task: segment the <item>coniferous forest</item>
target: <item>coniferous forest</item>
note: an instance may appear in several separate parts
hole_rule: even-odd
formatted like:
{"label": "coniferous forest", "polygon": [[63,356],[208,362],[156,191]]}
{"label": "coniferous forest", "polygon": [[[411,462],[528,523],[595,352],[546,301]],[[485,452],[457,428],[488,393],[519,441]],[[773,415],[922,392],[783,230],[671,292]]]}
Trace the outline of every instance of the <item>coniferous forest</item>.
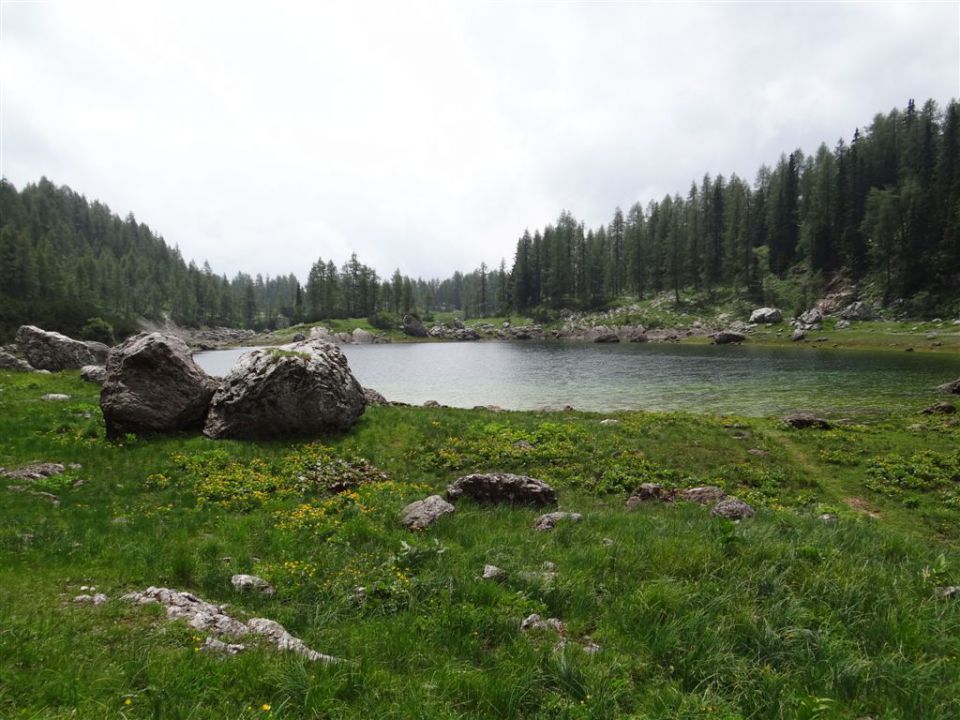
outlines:
{"label": "coniferous forest", "polygon": [[706,174],[686,191],[614,212],[608,225],[588,229],[567,211],[554,224],[520,237],[513,262],[432,281],[395,274],[384,279],[353,255],[342,265],[320,258],[310,267],[276,277],[240,273],[230,279],[181,256],[179,249],[132,215],[121,219],[106,205],[44,179],[18,190],[5,179],[0,182],[0,337],[7,338],[25,321],[72,334],[101,336],[106,325],[122,336],[134,331],[140,318],[170,318],[183,325],[219,325],[263,329],[289,322],[455,309],[476,316],[549,309],[601,309],[622,298],[693,291],[708,300],[723,292],[759,303],[770,300],[771,288],[790,280],[816,291],[837,275],[873,286],[879,301],[919,316],[955,310],[960,296],[960,105],[953,99],[942,109],[931,99],[919,107],[910,100],[905,108],[876,115],[872,122],[830,148],[824,143],[811,156],[798,149],[759,169],[754,179]]}

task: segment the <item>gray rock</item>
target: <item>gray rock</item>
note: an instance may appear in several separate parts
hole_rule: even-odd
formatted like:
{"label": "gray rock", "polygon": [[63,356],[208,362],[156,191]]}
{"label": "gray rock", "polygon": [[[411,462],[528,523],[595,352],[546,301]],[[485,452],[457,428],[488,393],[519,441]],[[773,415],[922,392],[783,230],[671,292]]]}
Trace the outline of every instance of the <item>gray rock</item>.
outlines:
{"label": "gray rock", "polygon": [[942,385],[937,388],[940,392],[951,394],[960,394],[960,379]]}
{"label": "gray rock", "polygon": [[944,587],[937,588],[937,595],[942,598],[947,599],[960,599],[960,586],[946,586]]}
{"label": "gray rock", "polygon": [[537,517],[534,523],[535,529],[539,531],[548,531],[554,529],[558,522],[567,521],[576,523],[582,521],[582,516],[580,513],[568,512],[551,512]]}
{"label": "gray rock", "polygon": [[105,344],[95,341],[85,341],[84,343],[93,354],[96,359],[95,365],[105,365],[111,348]]}
{"label": "gray rock", "polygon": [[389,406],[390,404],[385,398],[384,396],[377,391],[371,388],[363,388],[363,393],[366,405],[369,406]]}
{"label": "gray rock", "polygon": [[409,504],[402,511],[402,522],[409,530],[420,530],[424,529],[446,514],[455,512],[454,506],[438,495],[433,495],[423,499]]}
{"label": "gray rock", "polygon": [[727,344],[742,343],[747,339],[744,334],[730,330],[725,330],[713,334],[712,336],[713,343],[718,345]]}
{"label": "gray rock", "polygon": [[448,500],[455,501],[465,496],[479,503],[530,505],[539,507],[555,505],[557,501],[556,492],[547,483],[531,477],[506,473],[485,473],[468,475],[460,478],[447,487],[446,495]]}
{"label": "gray rock", "polygon": [[408,314],[403,316],[402,323],[402,331],[408,336],[424,338],[428,336],[428,332],[422,321],[416,317]]}
{"label": "gray rock", "polygon": [[142,333],[128,339],[111,351],[106,367],[107,378],[101,391],[100,400],[108,437],[119,437],[126,433],[155,432],[168,432],[202,427],[209,402],[214,393],[215,383],[194,361],[186,344],[179,338],[158,333]]}
{"label": "gray rock", "polygon": [[498,581],[505,578],[506,574],[504,570],[496,566],[488,564],[484,566],[481,577],[481,579]]}
{"label": "gray rock", "polygon": [[819,308],[811,308],[800,315],[796,321],[796,326],[802,330],[818,330],[822,328],[823,314]]}
{"label": "gray rock", "polygon": [[784,424],[797,429],[804,429],[811,428],[827,430],[832,428],[832,424],[826,419],[817,417],[809,413],[795,413],[782,418]]}
{"label": "gray rock", "polygon": [[850,321],[843,319],[837,321],[835,327],[837,330],[841,330],[846,329],[850,327]]}
{"label": "gray rock", "polygon": [[828,524],[834,524],[838,523],[838,518],[836,515],[829,513],[824,513],[818,516],[818,520],[823,523]]}
{"label": "gray rock", "polygon": [[315,326],[310,329],[309,340],[318,340],[334,344],[339,341],[336,336],[332,333],[330,329],[323,326]]}
{"label": "gray rock", "polygon": [[246,650],[247,646],[243,644],[237,644],[227,643],[212,637],[208,636],[200,648],[201,651],[207,653],[213,653],[229,655],[235,655]]}
{"label": "gray rock", "polygon": [[231,584],[237,591],[244,592],[256,592],[265,597],[269,597],[275,595],[275,590],[272,585],[265,580],[257,576],[246,574],[234,574],[231,579]]}
{"label": "gray rock", "polygon": [[745,502],[735,497],[728,497],[719,501],[711,510],[711,515],[731,520],[738,520],[753,517],[755,514],[754,508]]}
{"label": "gray rock", "polygon": [[548,618],[544,619],[538,614],[532,614],[521,621],[521,631],[530,631],[534,630],[545,631],[552,631],[563,634],[566,628],[563,622],[556,618]]}
{"label": "gray rock", "polygon": [[56,332],[46,331],[31,325],[24,325],[19,328],[16,334],[16,342],[29,363],[34,368],[55,371],[75,369],[91,364],[97,364],[97,356],[84,342],[78,341]]}
{"label": "gray rock", "polygon": [[307,336],[301,332],[296,332],[291,338],[291,342],[302,342],[307,340]]}
{"label": "gray rock", "polygon": [[65,471],[65,466],[58,463],[35,463],[12,469],[0,468],[0,476],[15,480],[33,482],[45,478],[61,474]]}
{"label": "gray rock", "polygon": [[272,641],[279,650],[290,652],[300,655],[311,661],[318,661],[326,663],[337,663],[341,660],[333,656],[320,653],[307,647],[302,640],[293,636],[280,624],[275,621],[264,618],[253,618],[247,622],[247,627],[251,633],[266,637]]}
{"label": "gray rock", "polygon": [[605,344],[612,343],[619,343],[620,339],[615,332],[607,331],[599,331],[593,339],[593,343],[601,343]]}
{"label": "gray rock", "polygon": [[361,328],[357,328],[352,331],[351,335],[353,344],[373,344],[375,337],[372,333]]}
{"label": "gray rock", "polygon": [[660,484],[654,483],[642,483],[637,491],[627,499],[625,504],[628,509],[634,509],[642,504],[653,501],[671,501],[675,495],[675,491],[666,491]]}
{"label": "gray rock", "polygon": [[0,350],[0,370],[23,372],[29,372],[33,370],[29,363],[24,360],[17,357],[9,352]]}
{"label": "gray rock", "polygon": [[804,340],[806,337],[806,331],[802,329],[798,328],[792,332],[791,337],[791,341],[798,342]]}
{"label": "gray rock", "polygon": [[108,602],[108,597],[102,593],[98,593],[94,595],[84,594],[78,595],[73,598],[73,602],[87,604],[100,605]]}
{"label": "gray rock", "polygon": [[754,310],[751,314],[749,321],[750,323],[775,324],[782,322],[783,316],[781,310],[777,308],[763,307]]}
{"label": "gray rock", "polygon": [[254,350],[243,355],[224,379],[211,400],[203,434],[213,438],[258,439],[298,436],[314,436],[327,432],[349,430],[363,413],[366,404],[363,389],[351,373],[345,357],[338,347],[318,340],[272,348]]}
{"label": "gray rock", "polygon": [[606,426],[616,425],[620,424],[620,420],[611,418],[600,421],[600,424]]}
{"label": "gray rock", "polygon": [[98,385],[102,385],[105,383],[107,376],[107,372],[105,367],[100,365],[86,365],[80,369],[80,377],[84,380]]}
{"label": "gray rock", "polygon": [[852,303],[843,309],[840,314],[841,318],[848,320],[874,320],[877,316],[870,305],[862,301],[857,301]]}
{"label": "gray rock", "polygon": [[41,400],[51,402],[62,402],[69,401],[71,397],[70,395],[58,393],[49,393],[41,396]]}
{"label": "gray rock", "polygon": [[701,486],[681,491],[680,495],[682,499],[704,505],[715,503],[724,499],[726,496],[725,492],[720,488],[715,486]]}
{"label": "gray rock", "polygon": [[924,409],[920,414],[929,415],[935,415],[953,414],[956,412],[956,408],[953,404],[946,402],[938,402]]}

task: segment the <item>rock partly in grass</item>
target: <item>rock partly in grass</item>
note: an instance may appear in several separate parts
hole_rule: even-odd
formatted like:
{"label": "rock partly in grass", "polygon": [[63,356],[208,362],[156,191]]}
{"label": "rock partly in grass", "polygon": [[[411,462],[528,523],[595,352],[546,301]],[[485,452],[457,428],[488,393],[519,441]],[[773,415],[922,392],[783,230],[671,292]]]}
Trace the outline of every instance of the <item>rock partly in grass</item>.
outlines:
{"label": "rock partly in grass", "polygon": [[960,394],[960,377],[956,380],[942,385],[938,387],[939,391],[950,394]]}
{"label": "rock partly in grass", "polygon": [[552,631],[563,634],[566,629],[564,623],[560,620],[556,618],[549,618],[543,619],[540,615],[535,613],[530,615],[522,620],[520,627],[522,631],[531,631],[535,630],[544,631]]}
{"label": "rock partly in grass", "polygon": [[960,586],[945,586],[943,587],[937,588],[937,593],[939,597],[946,599],[960,599]]}
{"label": "rock partly in grass", "polygon": [[774,324],[782,322],[783,318],[782,312],[779,308],[763,307],[755,310],[751,313],[749,323]]}
{"label": "rock partly in grass", "polygon": [[839,522],[838,518],[835,514],[829,513],[824,513],[818,516],[819,521],[825,524],[835,524]]}
{"label": "rock partly in grass", "polygon": [[793,342],[797,342],[805,340],[807,335],[805,330],[798,328],[793,331],[791,335],[791,339]]}
{"label": "rock partly in grass", "polygon": [[494,565],[488,565],[490,564],[484,566],[481,576],[481,579],[486,580],[500,581],[506,577],[506,572],[502,569]]}
{"label": "rock partly in grass", "polygon": [[228,643],[208,636],[200,648],[201,652],[231,655],[235,655],[246,650],[247,646],[243,644],[238,644]]}
{"label": "rock partly in grass", "polygon": [[100,605],[108,602],[109,597],[102,593],[98,593],[93,595],[85,594],[78,595],[73,598],[73,602],[77,603],[86,604]]}
{"label": "rock partly in grass", "polygon": [[600,420],[600,424],[606,426],[618,425],[621,421],[617,419],[612,418],[608,418],[601,421]]}
{"label": "rock partly in grass", "polygon": [[535,521],[534,526],[537,531],[548,531],[554,529],[557,523],[567,521],[576,523],[582,521],[582,514],[573,512],[554,512],[540,515]]}
{"label": "rock partly in grass", "polygon": [[107,377],[102,389],[100,399],[108,437],[114,438],[129,433],[161,433],[202,427],[208,404],[215,388],[215,382],[194,361],[187,345],[178,337],[156,333],[142,333],[130,338],[112,350],[107,362]]}
{"label": "rock partly in grass", "polygon": [[86,365],[98,363],[97,355],[87,344],[56,332],[46,331],[32,325],[24,325],[19,328],[16,335],[16,343],[32,367],[56,372],[71,369],[77,369]]}
{"label": "rock partly in grass", "polygon": [[275,590],[272,585],[265,580],[257,576],[245,574],[234,574],[231,579],[231,583],[234,588],[241,592],[255,592],[265,597],[269,597],[275,595]]}
{"label": "rock partly in grass", "polygon": [[62,402],[69,401],[71,397],[70,395],[59,393],[48,393],[41,396],[41,400],[49,402]]}
{"label": "rock partly in grass", "polygon": [[422,530],[432,524],[443,515],[455,512],[454,506],[438,495],[433,495],[423,499],[409,504],[402,510],[402,522],[409,530]]}
{"label": "rock partly in grass", "polygon": [[782,421],[785,425],[798,429],[806,429],[810,428],[826,430],[831,429],[832,425],[828,420],[821,418],[809,413],[794,413],[783,418]]}
{"label": "rock partly in grass", "polygon": [[306,437],[349,430],[363,413],[366,405],[363,389],[350,371],[346,358],[338,347],[327,343],[312,341],[273,348],[260,348],[244,354],[227,375],[211,400],[203,433],[212,438],[263,439],[286,437]]}
{"label": "rock partly in grass", "polygon": [[367,406],[389,406],[390,404],[382,394],[371,388],[363,388],[363,394]]}
{"label": "rock partly in grass", "polygon": [[637,491],[628,498],[625,504],[628,509],[633,509],[645,503],[653,501],[672,501],[676,494],[676,490],[667,490],[662,485],[655,483],[642,483],[639,487]]}
{"label": "rock partly in grass", "polygon": [[731,520],[738,520],[750,518],[754,516],[755,512],[754,508],[747,503],[735,497],[728,497],[718,502],[711,510],[711,515]]}
{"label": "rock partly in grass", "polygon": [[83,380],[100,385],[103,385],[107,378],[107,374],[105,366],[97,365],[86,365],[80,369],[80,376]]}
{"label": "rock partly in grass", "polygon": [[720,488],[715,486],[702,486],[682,490],[679,496],[684,500],[697,503],[703,505],[713,504],[723,500],[726,496],[725,492]]}
{"label": "rock partly in grass", "polygon": [[35,481],[64,473],[66,468],[63,464],[55,463],[35,463],[11,469],[0,468],[0,476],[21,481]]}
{"label": "rock partly in grass", "polygon": [[292,635],[280,624],[275,621],[265,618],[254,618],[247,622],[247,627],[251,633],[267,637],[274,643],[279,650],[293,652],[311,661],[318,661],[326,663],[339,663],[340,659],[330,655],[323,654],[309,648],[298,638]]}
{"label": "rock partly in grass", "polygon": [[448,500],[454,501],[466,497],[480,503],[499,504],[528,505],[539,507],[555,505],[557,501],[556,493],[552,487],[541,480],[526,476],[507,473],[487,473],[468,475],[460,478],[447,487],[446,495]]}
{"label": "rock partly in grass", "polygon": [[0,370],[20,372],[29,372],[33,370],[29,363],[22,359],[8,352],[0,350]]}
{"label": "rock partly in grass", "polygon": [[956,407],[952,404],[948,402],[938,402],[924,409],[920,414],[929,415],[939,415],[954,414],[956,411]]}
{"label": "rock partly in grass", "polygon": [[794,322],[795,325],[798,329],[808,331],[821,329],[824,316],[821,310],[817,308],[813,308],[801,314]]}

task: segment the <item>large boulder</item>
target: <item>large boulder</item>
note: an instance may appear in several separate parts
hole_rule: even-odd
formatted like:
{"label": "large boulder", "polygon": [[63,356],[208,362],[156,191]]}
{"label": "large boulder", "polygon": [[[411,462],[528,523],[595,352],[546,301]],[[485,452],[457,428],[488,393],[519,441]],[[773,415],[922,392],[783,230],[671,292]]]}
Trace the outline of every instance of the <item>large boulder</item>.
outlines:
{"label": "large boulder", "polygon": [[100,403],[103,413],[108,437],[116,437],[126,433],[165,432],[202,427],[209,403],[217,383],[194,362],[187,344],[178,337],[157,333],[142,333],[128,339],[110,352],[106,368],[106,379],[101,390]]}
{"label": "large boulder", "polygon": [[750,323],[771,324],[781,323],[783,318],[781,309],[768,307],[763,307],[757,309],[752,312],[749,321]]}
{"label": "large boulder", "polygon": [[87,344],[56,332],[46,331],[32,325],[24,325],[19,328],[16,334],[16,341],[21,351],[33,368],[54,371],[77,369],[87,365],[98,363],[97,357]]}
{"label": "large boulder", "polygon": [[737,520],[746,519],[754,516],[755,512],[754,508],[745,502],[735,497],[728,497],[721,500],[715,505],[711,511],[711,515],[731,520]]}
{"label": "large boulder", "polygon": [[744,342],[747,338],[744,334],[730,330],[724,330],[716,333],[712,335],[713,343],[718,345],[727,344],[736,344]]}
{"label": "large boulder", "polygon": [[296,436],[313,436],[332,431],[345,431],[351,428],[364,411],[366,403],[363,389],[351,373],[345,357],[338,347],[325,342],[310,341],[271,348],[259,348],[243,355],[227,375],[211,400],[204,431],[208,437],[250,439]]}
{"label": "large boulder", "polygon": [[409,530],[420,530],[424,529],[446,514],[453,513],[456,508],[438,495],[433,495],[424,499],[409,504],[402,511],[402,522]]}
{"label": "large boulder", "polygon": [[818,308],[811,308],[800,315],[795,322],[795,326],[802,330],[820,330],[822,326],[822,322],[824,317],[822,311]]}
{"label": "large boulder", "polygon": [[427,329],[421,320],[414,316],[408,314],[403,316],[402,323],[402,329],[405,335],[415,337],[427,337],[428,333]]}
{"label": "large boulder", "polygon": [[84,343],[96,358],[96,364],[101,365],[105,365],[110,351],[110,347],[103,343],[95,341],[85,341]]}
{"label": "large boulder", "polygon": [[841,318],[848,320],[871,320],[876,319],[877,315],[869,304],[862,301],[857,301],[852,303],[843,309],[840,314]]}
{"label": "large boulder", "polygon": [[556,493],[551,486],[541,480],[526,476],[507,473],[487,473],[468,475],[460,478],[447,487],[446,497],[453,502],[465,496],[479,503],[543,506],[555,505],[557,501]]}
{"label": "large boulder", "polygon": [[372,333],[361,328],[355,328],[351,334],[353,344],[373,344],[375,337]]}
{"label": "large boulder", "polygon": [[29,363],[5,351],[0,350],[0,370],[24,372],[29,372],[33,370]]}

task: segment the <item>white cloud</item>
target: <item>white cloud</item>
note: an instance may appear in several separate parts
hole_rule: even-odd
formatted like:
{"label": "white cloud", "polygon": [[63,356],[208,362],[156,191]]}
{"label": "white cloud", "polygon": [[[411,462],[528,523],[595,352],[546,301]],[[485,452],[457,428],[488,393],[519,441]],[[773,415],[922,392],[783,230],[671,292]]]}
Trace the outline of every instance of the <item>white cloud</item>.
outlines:
{"label": "white cloud", "polygon": [[960,94],[960,17],[956,3],[896,4],[396,3],[4,3],[1,69],[3,85],[3,174],[19,186],[45,175],[148,223],[191,258],[209,260],[216,271],[304,274],[317,255],[343,262],[352,249],[386,275],[397,266],[410,275],[437,276],[510,257],[517,235],[554,219],[564,207],[591,225],[607,221],[615,208],[686,189],[706,172],[752,177],[759,165],[799,146],[811,153],[822,139],[831,145],[878,112],[931,96],[942,103]]}

